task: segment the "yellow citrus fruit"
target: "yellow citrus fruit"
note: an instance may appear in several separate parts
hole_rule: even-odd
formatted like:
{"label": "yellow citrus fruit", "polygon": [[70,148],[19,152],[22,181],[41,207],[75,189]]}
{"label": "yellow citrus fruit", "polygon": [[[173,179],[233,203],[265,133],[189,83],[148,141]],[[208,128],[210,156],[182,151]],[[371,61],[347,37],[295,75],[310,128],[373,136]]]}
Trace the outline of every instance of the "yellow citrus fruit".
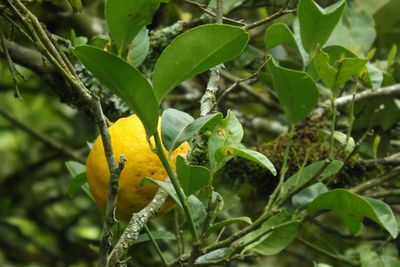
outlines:
{"label": "yellow citrus fruit", "polygon": [[[161,162],[158,157],[150,148],[146,138],[145,130],[139,118],[134,114],[126,118],[122,118],[115,122],[109,129],[114,157],[119,160],[120,155],[124,154],[126,159],[126,163],[119,179],[119,188],[117,201],[116,218],[126,219],[130,218],[132,213],[137,212],[146,206],[152,199],[158,188],[154,184],[145,183],[142,187],[141,182],[144,176],[159,180],[164,180],[167,176]],[[95,200],[100,207],[104,209],[106,204],[109,179],[109,171],[104,152],[102,141],[99,135],[93,146],[86,161],[86,170],[87,178],[90,190]],[[178,155],[185,157],[190,148],[188,143],[184,143],[173,152],[170,164],[175,168],[175,162]],[[167,201],[160,212],[166,212],[174,205],[171,199]],[[154,146],[153,137],[151,141]]]}

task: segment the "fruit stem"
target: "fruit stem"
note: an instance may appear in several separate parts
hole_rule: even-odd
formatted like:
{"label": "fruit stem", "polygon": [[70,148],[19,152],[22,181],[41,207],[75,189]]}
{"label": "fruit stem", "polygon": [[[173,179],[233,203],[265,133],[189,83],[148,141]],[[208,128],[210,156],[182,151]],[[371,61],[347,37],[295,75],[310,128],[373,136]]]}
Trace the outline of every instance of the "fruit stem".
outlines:
{"label": "fruit stem", "polygon": [[196,243],[200,244],[200,239],[192,216],[190,212],[188,204],[186,195],[183,191],[179,181],[174,172],[164,152],[162,143],[161,142],[158,131],[154,135],[155,145],[156,143],[157,154],[163,165],[177,194],[179,200],[183,208],[185,214],[189,222],[191,232],[192,236],[196,241]]}

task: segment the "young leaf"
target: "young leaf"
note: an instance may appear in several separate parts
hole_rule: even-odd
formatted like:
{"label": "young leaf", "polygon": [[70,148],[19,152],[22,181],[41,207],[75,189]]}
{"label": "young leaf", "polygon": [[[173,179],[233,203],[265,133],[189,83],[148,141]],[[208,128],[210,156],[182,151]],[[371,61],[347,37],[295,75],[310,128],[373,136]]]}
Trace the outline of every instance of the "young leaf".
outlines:
{"label": "young leaf", "polygon": [[336,189],[322,194],[315,198],[308,208],[309,213],[319,210],[337,210],[343,212],[348,212],[353,214],[367,217],[374,221],[388,231],[393,238],[396,238],[398,234],[398,227],[396,219],[390,207],[380,200],[360,196],[344,189]]}
{"label": "young leaf", "polygon": [[218,163],[218,169],[222,168],[225,163],[235,156],[241,157],[256,163],[262,167],[268,170],[275,176],[276,174],[276,170],[275,168],[268,158],[264,155],[256,151],[248,149],[231,147],[227,146],[225,146],[216,150],[215,155],[215,159]]}
{"label": "young leaf", "polygon": [[215,158],[215,153],[218,148],[225,146],[238,147],[242,139],[243,135],[243,130],[242,126],[239,121],[236,117],[232,111],[228,111],[226,118],[222,120],[219,124],[214,130],[209,139],[208,144],[208,151],[211,168],[213,172],[217,166],[217,162]]}
{"label": "young leaf", "polygon": [[200,166],[193,166],[186,164],[185,159],[178,155],[176,162],[176,170],[178,178],[183,189],[186,195],[190,195],[209,183],[211,178],[211,173],[207,168]]}
{"label": "young leaf", "polygon": [[212,130],[223,118],[222,114],[220,113],[216,113],[214,114],[210,114],[196,119],[187,125],[184,130],[177,135],[174,142],[172,146],[173,150],[177,148],[182,143],[190,138],[195,134],[199,132],[210,130]]}
{"label": "young leaf", "polygon": [[152,17],[159,7],[160,3],[169,2],[164,0],[137,0],[133,1],[129,0],[107,0],[105,4],[105,16],[111,36],[117,46],[120,56],[124,49],[133,39],[137,35],[141,29],[152,21]]}
{"label": "young leaf", "polygon": [[[314,177],[314,175],[318,173],[325,164],[325,161],[319,161],[310,164],[293,175],[286,180],[282,188],[282,192],[285,193],[296,187],[304,184]],[[319,181],[322,181],[330,177],[338,172],[343,166],[343,162],[338,160],[334,160],[328,164],[322,172],[319,177]]]}
{"label": "young leaf", "polygon": [[336,86],[336,79],[337,71],[334,67],[330,65],[330,58],[328,54],[321,50],[317,52],[314,58],[314,64],[319,76],[324,83],[329,89],[334,90]]}
{"label": "young leaf", "polygon": [[134,68],[142,64],[146,57],[149,51],[150,45],[149,37],[148,36],[148,32],[146,28],[142,28],[130,44],[127,57],[127,62],[131,64]]}
{"label": "young leaf", "polygon": [[162,113],[161,125],[162,141],[164,146],[168,151],[172,151],[176,148],[177,140],[182,133],[189,124],[194,120],[193,117],[186,113],[175,109],[167,109]]}
{"label": "young leaf", "polygon": [[170,45],[163,51],[155,66],[153,76],[153,83],[158,100],[161,101],[165,95],[181,82],[207,70],[219,64],[234,58],[242,52],[248,41],[248,34],[243,28],[227,25],[218,25],[217,24],[200,26],[190,30],[180,35],[172,41]]}
{"label": "young leaf", "polygon": [[303,46],[307,52],[311,52],[312,50],[316,48],[317,44],[322,47],[328,39],[333,30],[341,18],[345,7],[345,1],[341,1],[336,4],[327,8],[328,9],[323,9],[319,6],[312,0],[300,0],[297,13],[300,25],[301,38]]}
{"label": "young leaf", "polygon": [[136,113],[145,127],[147,136],[150,137],[156,132],[158,123],[158,104],[151,85],[141,73],[125,61],[107,52],[97,48],[89,46],[82,46],[75,48],[74,52],[77,57],[93,75],[97,78],[113,92],[126,102]]}
{"label": "young leaf", "polygon": [[272,76],[274,87],[277,93],[281,105],[290,123],[294,124],[305,118],[317,104],[319,95],[317,87],[314,81],[307,73],[284,68],[276,65],[274,60],[271,58],[267,64]]}
{"label": "young leaf", "polygon": [[338,88],[340,88],[350,79],[354,76],[358,76],[365,68],[367,61],[366,59],[352,58],[346,58],[341,61],[337,62],[338,68],[337,80],[337,84]]}
{"label": "young leaf", "polygon": [[213,224],[212,226],[208,228],[207,233],[208,235],[221,229],[232,224],[240,223],[251,224],[252,222],[251,218],[247,217],[236,217],[238,218],[233,218],[227,219],[223,221]]}

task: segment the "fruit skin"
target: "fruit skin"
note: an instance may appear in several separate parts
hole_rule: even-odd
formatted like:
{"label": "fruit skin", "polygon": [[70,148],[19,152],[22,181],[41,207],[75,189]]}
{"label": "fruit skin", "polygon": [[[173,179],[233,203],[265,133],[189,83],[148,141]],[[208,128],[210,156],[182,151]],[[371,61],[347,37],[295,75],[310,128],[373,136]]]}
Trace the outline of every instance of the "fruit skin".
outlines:
{"label": "fruit skin", "polygon": [[[129,219],[132,213],[137,212],[143,208],[150,202],[157,191],[158,187],[152,184],[146,183],[142,186],[140,184],[143,177],[149,177],[159,180],[164,180],[167,176],[161,162],[158,157],[150,148],[146,138],[145,130],[139,118],[134,114],[128,117],[119,119],[109,129],[114,157],[117,159],[124,153],[126,160],[126,164],[119,178],[119,189],[117,199],[116,217],[120,219]],[[86,174],[90,190],[98,206],[105,209],[108,191],[109,171],[103,148],[101,137],[99,136],[93,145],[86,162]],[[171,164],[174,169],[177,155],[185,157],[190,148],[188,143],[184,143],[173,152],[171,159]],[[171,209],[173,205],[172,200],[168,200],[162,208],[160,212],[165,212]],[[154,141],[151,137],[151,142],[154,147]]]}

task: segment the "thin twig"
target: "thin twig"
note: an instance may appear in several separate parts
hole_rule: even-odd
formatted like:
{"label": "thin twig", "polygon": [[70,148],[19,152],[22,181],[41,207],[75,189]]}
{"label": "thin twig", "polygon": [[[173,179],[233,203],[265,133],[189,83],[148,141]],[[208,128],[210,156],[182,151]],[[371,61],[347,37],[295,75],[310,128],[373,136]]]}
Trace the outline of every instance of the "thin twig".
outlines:
{"label": "thin twig", "polygon": [[[183,1],[196,7],[200,9],[205,13],[213,17],[217,17],[217,14],[207,9],[205,5],[198,3],[194,1],[188,0],[183,0]],[[242,26],[245,26],[245,23],[241,21],[239,21],[222,16],[223,21],[229,22],[235,24]]]}
{"label": "thin twig", "polygon": [[392,179],[400,178],[399,176],[400,174],[400,166],[398,166],[392,169],[392,170],[381,177],[369,180],[354,187],[350,189],[353,192],[358,194],[363,192],[371,188],[372,188]]}
{"label": "thin twig", "polygon": [[137,239],[144,226],[148,221],[151,218],[158,212],[165,202],[169,194],[163,189],[159,188],[151,202],[147,206],[137,213],[133,214],[124,232],[119,239],[117,243],[111,252],[108,259],[108,266],[116,266],[117,263],[121,261],[122,258],[129,248],[131,246],[132,246]]}
{"label": "thin twig", "polygon": [[23,77],[17,70],[9,54],[8,47],[5,38],[3,30],[4,29],[0,27],[0,39],[1,45],[5,55],[9,70],[10,70],[11,75],[14,87],[14,96],[20,99],[20,100],[24,100],[23,99],[19,91],[18,85],[18,81],[17,76]]}
{"label": "thin twig", "polygon": [[[380,97],[389,96],[400,96],[400,83],[374,90],[368,90],[355,94],[354,101],[356,102],[373,99]],[[329,99],[321,104],[319,108],[318,108],[312,113],[312,117],[320,117],[331,107]],[[337,108],[341,108],[352,102],[353,98],[353,95],[346,95],[348,96],[338,97],[335,101]]]}
{"label": "thin twig", "polygon": [[268,63],[266,62],[270,59],[267,59],[257,70],[256,72],[246,77],[238,79],[228,88],[225,90],[224,91],[217,100],[216,103],[218,105],[224,97],[228,94],[234,89],[242,83],[246,81],[252,80],[256,78],[265,66]]}
{"label": "thin twig", "polygon": [[144,226],[144,230],[145,229],[147,235],[148,235],[151,242],[156,250],[156,251],[160,258],[162,262],[164,267],[167,267],[167,262],[158,244],[148,227],[146,223]]}
{"label": "thin twig", "polygon": [[284,8],[286,9],[281,9],[277,12],[268,17],[253,23],[249,24],[247,24],[244,28],[247,30],[249,30],[260,26],[271,22],[278,18],[287,14],[295,13],[296,11],[296,9],[288,9]]}

